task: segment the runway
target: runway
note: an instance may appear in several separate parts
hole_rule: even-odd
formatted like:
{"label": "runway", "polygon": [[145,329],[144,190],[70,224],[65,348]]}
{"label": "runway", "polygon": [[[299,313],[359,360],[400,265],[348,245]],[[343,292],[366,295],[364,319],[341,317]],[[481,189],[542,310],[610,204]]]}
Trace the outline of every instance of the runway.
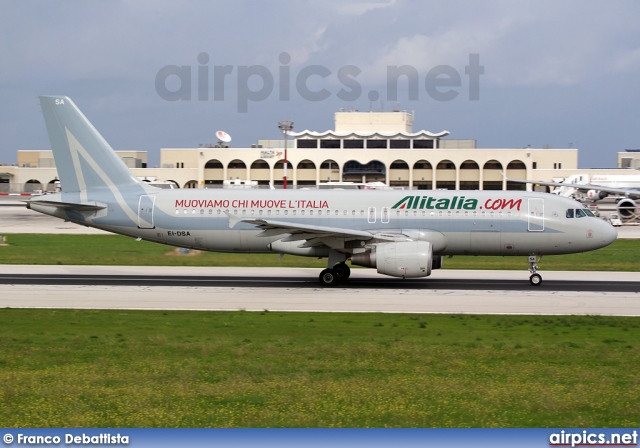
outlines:
{"label": "runway", "polygon": [[348,283],[335,288],[321,288],[317,282],[318,269],[274,268],[235,268],[68,266],[2,266],[0,278],[0,307],[23,308],[64,308],[186,310],[216,310],[342,312],[453,313],[490,314],[540,314],[585,315],[589,314],[640,316],[640,281],[636,273],[578,272],[542,272],[544,281],[540,287],[530,286],[527,271],[469,271],[439,270],[427,279],[395,279],[378,275],[374,270],[355,269]]}

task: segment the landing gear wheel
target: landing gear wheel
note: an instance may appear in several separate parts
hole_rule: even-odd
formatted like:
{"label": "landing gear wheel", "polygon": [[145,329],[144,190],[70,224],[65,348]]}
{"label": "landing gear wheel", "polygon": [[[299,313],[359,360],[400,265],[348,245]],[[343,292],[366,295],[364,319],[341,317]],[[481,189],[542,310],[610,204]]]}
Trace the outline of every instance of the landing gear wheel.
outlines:
{"label": "landing gear wheel", "polygon": [[339,282],[339,278],[336,273],[333,269],[324,269],[319,276],[319,280],[322,286],[334,286]]}
{"label": "landing gear wheel", "polygon": [[347,280],[350,276],[350,270],[349,266],[345,263],[337,263],[333,268],[334,273],[338,277],[339,281],[343,281]]}
{"label": "landing gear wheel", "polygon": [[530,276],[530,281],[531,285],[536,286],[540,286],[542,282],[542,278],[540,274],[535,273]]}
{"label": "landing gear wheel", "polygon": [[538,256],[534,255],[529,255],[529,266],[530,264],[529,271],[531,272],[530,281],[531,285],[536,286],[540,286],[542,279],[541,275],[537,273],[538,268],[537,263],[539,260]]}

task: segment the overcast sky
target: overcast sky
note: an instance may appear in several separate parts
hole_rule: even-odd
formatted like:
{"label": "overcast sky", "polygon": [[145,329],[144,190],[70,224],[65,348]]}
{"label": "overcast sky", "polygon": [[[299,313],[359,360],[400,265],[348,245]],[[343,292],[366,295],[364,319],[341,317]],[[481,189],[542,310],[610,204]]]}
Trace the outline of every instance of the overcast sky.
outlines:
{"label": "overcast sky", "polygon": [[[224,130],[233,137],[232,146],[246,147],[260,139],[279,139],[278,120],[293,120],[295,131],[334,129],[333,113],[341,108],[364,111],[401,109],[415,112],[414,130],[450,131],[450,138],[477,139],[479,147],[578,147],[580,168],[616,167],[616,152],[640,147],[640,2],[634,1],[428,1],[214,1],[10,1],[0,0],[0,162],[15,163],[17,149],[49,149],[49,144],[37,99],[40,94],[69,95],[116,150],[148,150],[150,165],[158,164],[160,147],[192,147],[216,141],[215,130]],[[396,67],[408,76],[390,77]]]}

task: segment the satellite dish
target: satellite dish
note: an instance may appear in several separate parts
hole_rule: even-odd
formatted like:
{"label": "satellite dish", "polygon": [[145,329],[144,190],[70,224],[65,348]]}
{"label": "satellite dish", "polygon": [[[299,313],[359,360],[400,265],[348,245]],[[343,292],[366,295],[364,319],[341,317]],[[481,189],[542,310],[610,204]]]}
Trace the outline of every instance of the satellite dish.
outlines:
{"label": "satellite dish", "polygon": [[220,142],[227,143],[228,143],[232,140],[230,135],[223,131],[217,131],[216,133],[216,137],[218,138]]}

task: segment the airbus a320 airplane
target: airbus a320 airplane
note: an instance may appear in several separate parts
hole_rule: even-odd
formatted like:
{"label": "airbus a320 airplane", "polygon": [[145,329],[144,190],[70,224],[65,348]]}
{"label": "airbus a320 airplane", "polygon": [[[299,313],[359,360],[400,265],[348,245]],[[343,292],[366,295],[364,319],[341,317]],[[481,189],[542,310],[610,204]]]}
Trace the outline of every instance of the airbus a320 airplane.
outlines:
{"label": "airbus a320 airplane", "polygon": [[158,189],[136,179],[108,144],[69,98],[62,96],[42,96],[40,100],[62,188],[62,192],[34,198],[26,204],[30,209],[79,224],[150,241],[181,247],[220,252],[272,253],[327,258],[328,264],[318,277],[323,286],[333,286],[349,277],[350,269],[346,263],[374,268],[381,274],[405,278],[425,277],[442,265],[443,256],[468,255],[528,256],[531,285],[540,285],[542,280],[536,265],[541,255],[578,253],[603,248],[617,238],[616,229],[573,200],[542,193],[503,191],[380,191],[176,189]]}

